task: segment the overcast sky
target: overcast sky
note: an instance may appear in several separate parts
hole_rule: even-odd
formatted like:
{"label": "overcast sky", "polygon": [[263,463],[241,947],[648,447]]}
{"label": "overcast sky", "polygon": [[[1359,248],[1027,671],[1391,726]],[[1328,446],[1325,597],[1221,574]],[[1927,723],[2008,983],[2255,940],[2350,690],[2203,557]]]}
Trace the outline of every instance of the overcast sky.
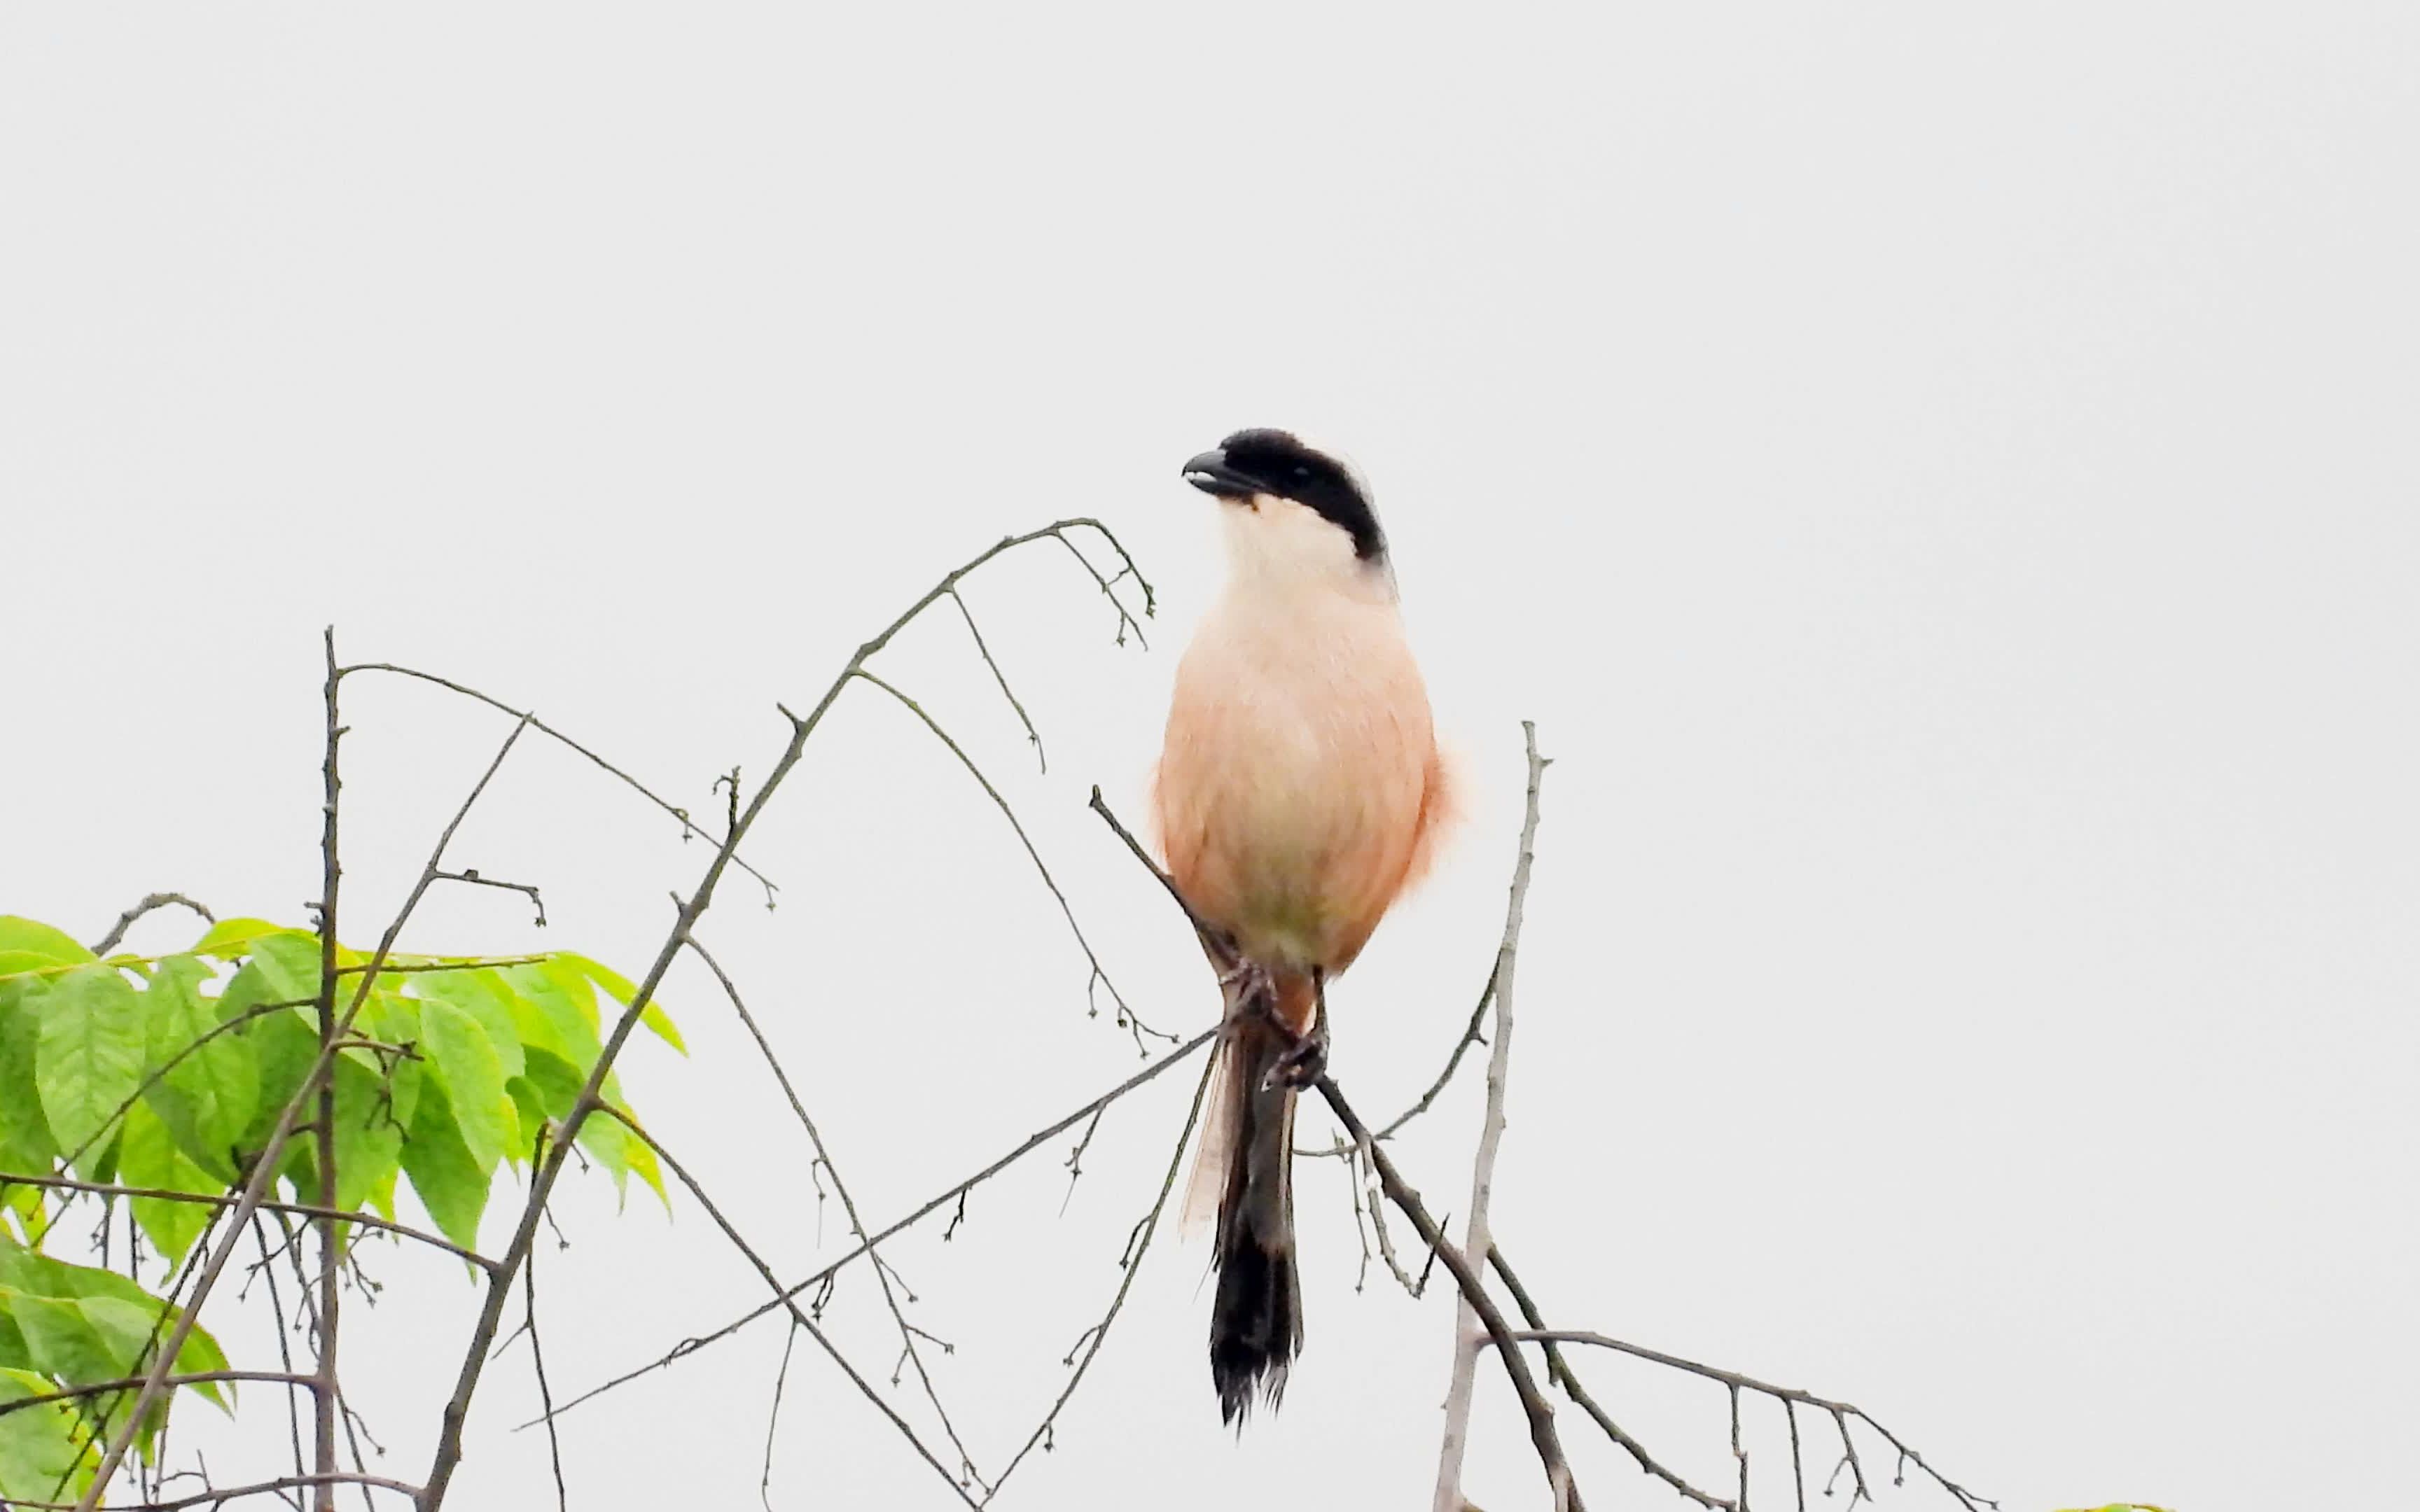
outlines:
{"label": "overcast sky", "polygon": [[[1487,970],[1512,852],[1525,716],[1551,756],[1496,1229],[1554,1318],[1854,1400],[2009,1512],[2142,1498],[2201,1512],[2388,1503],[2414,1489],[2420,933],[2420,11],[2394,4],[1559,8],[683,7],[489,5],[8,8],[0,27],[0,904],[93,937],[147,889],[298,922],[318,881],[318,635],[524,702],[692,808],[735,763],[752,783],[851,650],[945,570],[1001,534],[1072,514],[1107,520],[1160,592],[1149,651],[1111,644],[1112,615],[1063,551],[1036,548],[985,570],[966,595],[1048,744],[1047,777],[946,611],[883,656],[1015,801],[1123,991],[1157,1025],[1203,1026],[1217,998],[1181,924],[1082,806],[1093,782],[1135,817],[1177,650],[1218,580],[1211,503],[1177,480],[1181,461],[1242,424],[1293,425],[1348,453],[1373,479],[1442,722],[1465,755],[1471,802],[1460,846],[1334,993],[1337,1075],[1369,1113],[1393,1112],[1433,1073]],[[784,890],[778,912],[735,885],[702,929],[766,1020],[870,1220],[887,1221],[1134,1068],[1132,1041],[1084,1010],[1084,963],[997,811],[912,719],[862,687],[830,720],[747,852]],[[1345,1181],[1325,1162],[1300,1178],[1310,1342],[1279,1417],[1222,1434],[1203,1359],[1205,1249],[1156,1248],[1093,1374],[1003,1507],[1424,1506],[1450,1338],[1446,1299],[1363,1291]],[[994,1473],[1054,1394],[1166,1161],[1191,1084],[1174,1074],[1109,1116],[1071,1195],[1056,1146],[896,1252],[969,1447]],[[429,951],[576,947],[638,974],[706,853],[563,749],[524,747],[458,841],[457,862],[544,887],[553,928],[491,888],[433,897],[404,943]],[[752,1306],[762,1290],[694,1207],[613,1206],[598,1178],[568,1182],[540,1271],[552,1381],[576,1391]],[[686,964],[665,988],[694,1054],[637,1042],[625,1077],[641,1110],[786,1275],[842,1247],[784,1105],[706,977]],[[755,1496],[782,1332],[770,1323],[564,1420],[575,1506],[737,1505]],[[368,944],[509,720],[427,687],[362,679],[349,688],[347,937]],[[458,1267],[380,1251],[380,1304],[349,1314],[349,1379],[401,1476],[419,1476],[477,1299]],[[773,1506],[948,1506],[948,1490],[804,1343],[774,1443]],[[1700,1479],[1730,1473],[1720,1390],[1607,1358],[1586,1362],[1624,1424]],[[489,1372],[457,1505],[552,1504],[521,1346]],[[1517,1412],[1490,1378],[1468,1487],[1493,1511],[1541,1504]],[[1398,1148],[1439,1209],[1463,1207],[1478,1102],[1465,1085]],[[834,1299],[836,1336],[920,1424],[867,1273]],[[1565,1412],[1593,1507],[1677,1505]],[[267,1395],[212,1467],[274,1466],[285,1431]],[[1749,1424],[1762,1504],[1788,1504],[1777,1414]],[[231,1294],[209,1319],[258,1357]]]}

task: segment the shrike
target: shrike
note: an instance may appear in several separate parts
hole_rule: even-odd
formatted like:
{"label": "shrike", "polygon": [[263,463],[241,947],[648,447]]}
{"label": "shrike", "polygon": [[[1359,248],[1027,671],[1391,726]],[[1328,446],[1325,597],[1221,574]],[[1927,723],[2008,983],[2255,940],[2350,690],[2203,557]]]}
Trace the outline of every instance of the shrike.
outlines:
{"label": "shrike", "polygon": [[1260,1396],[1275,1408],[1303,1334],[1291,1212],[1291,1140],[1296,1088],[1316,1078],[1326,1047],[1325,986],[1356,960],[1385,912],[1430,860],[1447,807],[1447,785],[1423,683],[1403,633],[1386,543],[1365,488],[1347,467],[1280,430],[1246,429],[1185,464],[1184,478],[1219,501],[1229,570],[1223,595],[1198,631],[1177,672],[1153,806],[1171,876],[1197,916],[1227,935],[1243,963],[1225,976],[1227,1020],[1189,1209],[1216,1200],[1216,1286],[1209,1354],[1225,1421],[1235,1422]]}

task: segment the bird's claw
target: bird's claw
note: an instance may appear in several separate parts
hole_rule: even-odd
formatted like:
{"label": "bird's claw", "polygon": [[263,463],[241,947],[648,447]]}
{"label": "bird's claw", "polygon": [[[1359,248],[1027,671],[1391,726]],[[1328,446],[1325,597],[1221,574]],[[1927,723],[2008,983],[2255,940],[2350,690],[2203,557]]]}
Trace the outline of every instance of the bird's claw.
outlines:
{"label": "bird's claw", "polygon": [[1325,1025],[1321,1024],[1298,1037],[1272,1064],[1266,1079],[1269,1086],[1285,1086],[1298,1090],[1313,1085],[1326,1072],[1330,1039]]}
{"label": "bird's claw", "polygon": [[1275,1006],[1276,991],[1273,976],[1266,967],[1252,960],[1239,957],[1236,964],[1218,978],[1221,988],[1230,991],[1238,1011],[1269,1011]]}

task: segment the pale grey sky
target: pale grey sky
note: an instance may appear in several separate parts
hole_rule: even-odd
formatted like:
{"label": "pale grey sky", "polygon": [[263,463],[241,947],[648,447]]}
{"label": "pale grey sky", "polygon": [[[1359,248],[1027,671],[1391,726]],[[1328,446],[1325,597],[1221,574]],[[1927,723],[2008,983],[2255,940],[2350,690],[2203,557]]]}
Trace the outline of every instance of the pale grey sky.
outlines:
{"label": "pale grey sky", "polygon": [[[1484,975],[1512,854],[1522,716],[1539,720],[1550,774],[1496,1227],[1557,1318],[1855,1400],[2010,1512],[2139,1497],[2198,1511],[2390,1503],[2411,1493],[2420,966],[2419,610],[2419,14],[2403,5],[1502,8],[451,6],[9,8],[0,14],[0,643],[18,684],[0,759],[0,903],[93,935],[152,887],[296,921],[317,881],[318,633],[521,700],[696,808],[719,770],[763,774],[795,705],[937,574],[1002,533],[1074,513],[1109,520],[1162,590],[1151,651],[1111,647],[1108,609],[1053,552],[988,569],[968,594],[1049,744],[1044,778],[951,619],[923,625],[884,664],[963,737],[1017,803],[1123,987],[1162,1025],[1203,1025],[1216,1000],[1179,925],[1081,808],[1094,781],[1135,814],[1176,648],[1218,580],[1210,511],[1177,465],[1239,424],[1297,425],[1347,450],[1373,480],[1443,721],[1468,754],[1472,817],[1454,857],[1336,992],[1337,1072],[1368,1110],[1390,1111],[1428,1077]],[[901,711],[853,692],[750,849],[787,893],[770,915],[735,887],[704,930],[769,1023],[871,1218],[892,1216],[1130,1069],[1132,1046],[1082,1011],[1082,962],[983,795]],[[1358,1251],[1338,1171],[1302,1179],[1311,1339],[1280,1417],[1223,1436],[1204,1367],[1201,1248],[1156,1252],[1093,1378],[1003,1506],[1259,1508],[1425,1505],[1450,1339],[1445,1302],[1352,1289]],[[1069,1204],[1055,1153],[979,1196],[955,1241],[923,1230],[898,1252],[977,1459],[995,1469],[1055,1389],[1183,1116],[1174,1076],[1110,1115]],[[433,900],[406,943],[436,950],[563,945],[641,966],[706,853],[568,756],[517,755],[458,859],[546,887],[552,930],[486,888]],[[627,1212],[584,1180],[560,1205],[572,1250],[541,1254],[553,1380],[578,1390],[756,1302],[755,1283],[695,1211]],[[633,1051],[632,1095],[788,1273],[822,1256],[800,1139],[707,980],[686,966],[666,989],[695,1052]],[[780,1333],[768,1327],[565,1420],[576,1506],[733,1505],[753,1497]],[[366,942],[504,725],[427,689],[364,683],[352,696],[349,937]],[[476,1295],[457,1269],[393,1257],[347,1348],[392,1473],[419,1473]],[[776,1507],[951,1504],[832,1368],[801,1349],[778,1443]],[[1631,1427],[1703,1479],[1729,1473],[1720,1391],[1605,1360],[1597,1389]],[[549,1505],[525,1357],[489,1372],[459,1505]],[[1490,1380],[1469,1489],[1491,1509],[1537,1504],[1518,1413]],[[1477,1108],[1466,1087],[1401,1151],[1439,1207],[1458,1207]],[[1592,1506],[1676,1505],[1568,1414]],[[887,1381],[886,1324],[861,1274],[836,1300],[840,1335]],[[1757,1464],[1787,1462],[1771,1413],[1752,1425]]]}

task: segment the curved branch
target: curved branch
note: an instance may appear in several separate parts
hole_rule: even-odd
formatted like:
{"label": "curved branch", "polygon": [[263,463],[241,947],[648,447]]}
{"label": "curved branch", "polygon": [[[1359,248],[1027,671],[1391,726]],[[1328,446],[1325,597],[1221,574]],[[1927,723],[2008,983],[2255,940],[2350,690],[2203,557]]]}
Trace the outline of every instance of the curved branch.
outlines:
{"label": "curved branch", "polygon": [[[339,670],[341,674],[378,671],[429,683],[488,705],[503,713],[526,720],[531,728],[556,740],[626,785],[683,825],[684,835],[693,831],[720,841],[683,809],[669,802],[596,751],[530,713],[520,710],[483,691],[441,675],[396,664],[378,662],[350,664]],[[766,889],[769,901],[779,886],[745,860],[735,856],[732,863],[754,877]]]}
{"label": "curved branch", "polygon": [[[706,1334],[687,1339],[657,1359],[607,1381],[565,1402],[553,1414],[557,1416],[582,1403],[675,1363],[734,1335],[752,1323],[783,1309],[783,1304],[824,1284],[871,1250],[964,1196],[1068,1130],[1199,1052],[1214,1041],[1219,1030],[1208,1029],[1105,1093],[1040,1130],[968,1178],[941,1191],[827,1266],[787,1288],[781,1296]],[[518,1426],[517,1431],[532,1427],[544,1419],[534,1419]]]}
{"label": "curved branch", "polygon": [[1150,1027],[1140,1020],[1109,976],[1078,923],[1069,903],[1011,805],[958,743],[911,697],[873,672],[859,669],[852,675],[885,691],[920,719],[971,775],[1010,824],[1045,885],[1058,904],[1078,945],[1087,958],[1094,978],[1107,987],[1118,1010],[1118,1024],[1133,1031],[1140,1054],[1145,1053],[1141,1041],[1145,1034],[1173,1044],[1177,1037]]}
{"label": "curved branch", "polygon": [[586,1119],[602,1108],[601,1085],[696,923],[708,909],[726,869],[735,863],[737,847],[800,759],[806,744],[850,681],[908,625],[966,577],[1002,553],[1035,541],[1058,538],[1079,527],[1098,532],[1125,555],[1124,548],[1098,520],[1070,517],[1021,535],[1006,536],[943,577],[854,653],[804,717],[783,709],[792,727],[789,737],[764,783],[735,819],[604,1043],[566,1118],[556,1130],[550,1156],[532,1172],[523,1210],[510,1244],[494,1272],[453,1393],[442,1411],[439,1440],[421,1501],[420,1512],[437,1512],[461,1458],[463,1430],[489,1348],[498,1332],[512,1280],[528,1257],[548,1201]]}
{"label": "curved branch", "polygon": [[124,912],[102,938],[91,948],[95,957],[106,957],[119,944],[132,924],[154,910],[170,905],[181,906],[196,914],[207,922],[216,924],[216,917],[207,906],[178,892],[156,892],[147,895],[132,907]]}

